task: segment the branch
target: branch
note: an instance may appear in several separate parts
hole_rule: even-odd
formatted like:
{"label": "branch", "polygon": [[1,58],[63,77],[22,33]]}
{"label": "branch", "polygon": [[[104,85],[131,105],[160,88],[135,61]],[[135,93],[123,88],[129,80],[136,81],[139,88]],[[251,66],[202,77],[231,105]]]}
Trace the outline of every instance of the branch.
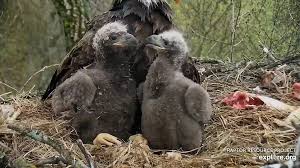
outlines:
{"label": "branch", "polygon": [[279,65],[294,63],[298,63],[300,58],[300,55],[297,55],[293,56],[289,56],[283,59],[284,60],[279,60],[271,64],[269,63],[265,63],[254,66],[249,69],[256,69],[265,67],[267,69],[273,68]]}
{"label": "branch", "polygon": [[46,144],[50,146],[57,151],[60,155],[64,163],[71,165],[74,167],[79,168],[88,168],[82,161],[75,159],[75,158],[70,151],[68,151],[60,141],[47,136],[40,132],[36,130],[32,130],[28,128],[25,128],[19,125],[15,124],[10,124],[9,123],[8,128],[20,133],[21,135],[29,137],[32,139],[42,143]]}
{"label": "branch", "polygon": [[11,86],[1,81],[0,80],[0,84],[5,86],[11,89],[12,90],[17,91],[15,92],[19,93],[18,90]]}
{"label": "branch", "polygon": [[3,149],[3,152],[9,152],[13,150],[5,144],[0,141],[0,147],[2,151]]}
{"label": "branch", "polygon": [[9,157],[5,154],[14,151],[11,148],[4,144],[5,143],[0,142],[0,167],[11,168],[36,168],[35,165],[32,164],[27,162],[26,160],[21,157],[13,161],[9,160]]}
{"label": "branch", "polygon": [[14,162],[12,167],[15,168],[36,168],[36,166],[32,164],[27,162],[26,160],[21,157],[21,158],[16,159]]}
{"label": "branch", "polygon": [[40,167],[47,164],[61,164],[59,163],[67,164],[63,158],[58,156],[55,156],[53,157],[41,160],[34,164],[39,167]]}
{"label": "branch", "polygon": [[54,65],[45,66],[41,69],[39,70],[29,77],[29,78],[24,84],[20,91],[16,91],[19,92],[23,91],[26,86],[31,80],[33,77],[40,73],[45,71],[46,69],[54,67],[59,66],[59,64],[52,64]]}
{"label": "branch", "polygon": [[79,148],[84,155],[86,160],[88,163],[90,168],[95,168],[95,164],[93,160],[92,156],[88,150],[84,147],[82,140],[78,139],[76,142]]}

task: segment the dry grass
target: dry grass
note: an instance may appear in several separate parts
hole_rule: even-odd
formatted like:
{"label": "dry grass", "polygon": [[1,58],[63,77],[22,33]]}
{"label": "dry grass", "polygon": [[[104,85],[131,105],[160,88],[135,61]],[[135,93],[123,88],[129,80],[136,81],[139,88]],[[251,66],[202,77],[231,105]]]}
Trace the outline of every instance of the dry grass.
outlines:
{"label": "dry grass", "polygon": [[[181,167],[187,168],[196,167],[260,167],[265,162],[257,159],[257,155],[268,155],[272,153],[242,152],[229,152],[228,149],[246,149],[251,147],[272,148],[280,148],[281,149],[294,148],[296,136],[294,131],[281,129],[274,123],[274,119],[283,119],[289,114],[271,110],[265,107],[261,107],[251,110],[234,110],[228,107],[224,107],[220,102],[221,98],[235,90],[243,90],[248,91],[258,84],[255,82],[248,82],[236,83],[233,77],[224,76],[212,76],[207,79],[203,85],[206,87],[214,101],[214,115],[211,123],[207,126],[205,142],[201,151],[198,155],[192,155],[184,154],[181,160],[168,159],[164,153],[160,154],[155,154],[142,143],[133,142],[129,142],[117,147],[94,147],[88,144],[87,146],[95,157],[98,166],[123,168],[132,167],[155,167],[159,168],[170,167],[174,168]],[[52,137],[59,139],[64,142],[67,148],[75,152],[80,159],[84,160],[82,156],[70,136],[72,133],[72,129],[68,128],[68,121],[58,119],[54,119],[49,103],[42,103],[37,99],[29,99],[15,98],[13,102],[16,108],[21,110],[21,115],[17,120],[41,131]],[[8,133],[4,134],[0,134],[0,140],[13,150],[9,155],[13,159],[22,156],[31,162],[57,155],[57,153],[50,147],[14,133]],[[271,94],[291,104],[298,104],[289,97],[288,93],[279,94]],[[252,81],[251,78],[247,81]]]}

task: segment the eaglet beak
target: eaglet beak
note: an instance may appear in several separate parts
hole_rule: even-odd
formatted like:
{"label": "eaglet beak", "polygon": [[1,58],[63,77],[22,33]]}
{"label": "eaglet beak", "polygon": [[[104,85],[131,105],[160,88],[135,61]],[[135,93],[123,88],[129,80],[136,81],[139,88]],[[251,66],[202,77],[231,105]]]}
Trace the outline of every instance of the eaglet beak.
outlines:
{"label": "eaglet beak", "polygon": [[147,38],[146,39],[145,41],[147,46],[154,48],[155,50],[162,51],[166,50],[166,47],[165,49],[164,44],[162,38],[158,35],[153,35]]}
{"label": "eaglet beak", "polygon": [[133,35],[129,34],[127,34],[123,36],[119,39],[119,41],[113,44],[113,46],[122,48],[125,47],[131,46],[134,47],[138,45],[138,43],[136,39]]}
{"label": "eaglet beak", "polygon": [[175,0],[176,4],[180,4],[181,0]]}

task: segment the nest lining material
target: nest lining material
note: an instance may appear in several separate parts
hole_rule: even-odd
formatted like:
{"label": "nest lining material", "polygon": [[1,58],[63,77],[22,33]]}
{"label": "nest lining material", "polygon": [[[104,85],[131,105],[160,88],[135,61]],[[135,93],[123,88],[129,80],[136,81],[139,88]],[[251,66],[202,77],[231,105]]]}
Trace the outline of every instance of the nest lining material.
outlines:
{"label": "nest lining material", "polygon": [[[168,167],[176,168],[207,167],[260,167],[267,161],[256,158],[261,155],[271,155],[272,153],[257,151],[250,152],[247,148],[256,147],[260,149],[293,149],[295,145],[296,135],[295,130],[287,130],[279,127],[274,123],[274,119],[283,119],[289,115],[287,113],[271,110],[264,106],[249,110],[235,110],[229,107],[223,106],[220,101],[222,97],[236,90],[242,90],[249,91],[251,87],[258,84],[254,82],[243,82],[239,83],[233,82],[228,82],[229,80],[219,76],[210,76],[203,84],[210,94],[213,100],[214,114],[211,123],[205,128],[205,138],[203,147],[198,155],[191,155],[182,153],[183,159],[169,159],[165,153],[155,154],[144,143],[126,142],[120,146],[108,147],[96,147],[92,145],[85,145],[91,152],[98,167],[113,167],[117,168],[138,167],[155,167],[159,168]],[[38,130],[51,137],[59,139],[65,144],[66,148],[74,152],[79,159],[84,160],[84,156],[80,152],[70,135],[74,134],[74,130],[68,127],[69,121],[58,119],[53,116],[52,110],[49,102],[41,103],[39,98],[27,99],[20,98],[16,96],[13,102],[15,109],[19,109],[21,114],[16,121]],[[10,159],[14,159],[21,157],[33,163],[43,159],[58,155],[57,151],[48,146],[13,132],[9,133],[0,133],[0,141],[13,151],[7,153]],[[274,97],[280,97],[282,101],[292,104],[297,104],[286,93],[279,95],[273,94]],[[59,167],[56,165],[52,165],[48,167]],[[288,153],[276,153],[285,155]]]}

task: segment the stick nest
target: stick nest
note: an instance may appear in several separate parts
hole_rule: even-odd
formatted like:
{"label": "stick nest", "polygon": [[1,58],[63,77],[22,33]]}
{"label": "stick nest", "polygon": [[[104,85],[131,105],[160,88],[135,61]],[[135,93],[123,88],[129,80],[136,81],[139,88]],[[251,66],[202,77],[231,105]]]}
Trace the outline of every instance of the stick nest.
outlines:
{"label": "stick nest", "polygon": [[[259,167],[266,162],[258,159],[258,155],[269,155],[273,153],[266,153],[243,151],[241,150],[253,147],[271,149],[278,148],[283,149],[294,148],[296,136],[295,131],[281,128],[274,123],[274,119],[283,119],[288,116],[288,113],[272,110],[263,106],[255,109],[247,110],[236,110],[222,105],[220,100],[225,96],[237,90],[250,92],[252,88],[258,85],[257,81],[253,78],[243,76],[237,81],[234,75],[210,75],[202,84],[209,92],[213,100],[214,114],[210,124],[206,127],[204,144],[199,153],[195,155],[182,153],[183,158],[178,160],[168,158],[165,152],[155,153],[142,143],[128,141],[119,146],[109,147],[96,147],[92,145],[85,145],[91,152],[98,167],[114,167],[118,168],[139,167],[155,167],[159,168],[168,167],[176,168],[206,167]],[[75,140],[70,137],[75,133],[73,129],[69,127],[69,121],[58,119],[53,116],[52,110],[49,102],[41,103],[38,98],[24,99],[26,98],[15,97],[13,102],[15,109],[19,109],[21,113],[17,120],[22,123],[28,126],[41,131],[51,137],[56,138],[64,142],[66,148],[74,152],[79,159],[85,160],[78,148],[75,144]],[[0,139],[4,146],[11,150],[7,154],[11,160],[22,157],[30,162],[35,163],[42,159],[50,158],[59,154],[51,148],[44,144],[36,142],[26,137],[20,135],[12,131],[8,131],[0,133]],[[290,90],[286,89],[286,91],[280,94],[274,93],[269,95],[292,105],[297,103],[289,97]],[[49,167],[60,167],[56,165],[49,165]]]}

